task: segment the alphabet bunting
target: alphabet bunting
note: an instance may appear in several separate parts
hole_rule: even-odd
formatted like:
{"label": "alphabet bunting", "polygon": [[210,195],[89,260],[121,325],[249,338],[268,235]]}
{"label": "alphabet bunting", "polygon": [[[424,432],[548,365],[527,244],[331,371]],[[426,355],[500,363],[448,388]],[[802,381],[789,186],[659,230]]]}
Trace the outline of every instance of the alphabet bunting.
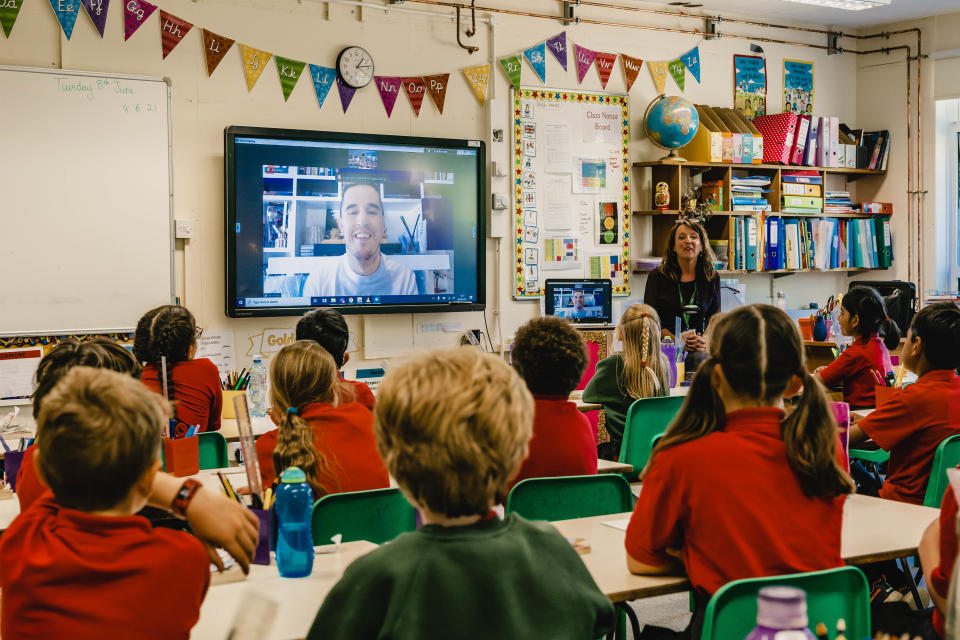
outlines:
{"label": "alphabet bunting", "polygon": [[50,4],[67,39],[69,40],[72,34],[80,7],[79,0],[49,0]]}
{"label": "alphabet bunting", "polygon": [[565,72],[567,69],[567,52],[566,33],[562,32],[546,40],[546,46],[557,60]]}
{"label": "alphabet bunting", "polygon": [[235,40],[220,35],[202,28],[201,27],[206,65],[208,76],[211,76],[233,44]]}
{"label": "alphabet bunting", "polygon": [[482,65],[461,69],[480,105],[484,104],[487,85],[489,77],[489,63]]}
{"label": "alphabet bunting", "polygon": [[374,81],[380,94],[382,102],[389,118],[392,114],[392,112],[401,89],[402,78],[396,77],[374,76]]}
{"label": "alphabet bunting", "polygon": [[669,62],[668,68],[671,76],[672,76],[682,93],[684,91],[685,79],[685,67],[683,61],[680,59],[676,59]]}
{"label": "alphabet bunting", "polygon": [[422,77],[405,77],[401,80],[412,107],[417,117],[419,117],[421,107],[426,90],[426,86]]}
{"label": "alphabet bunting", "polygon": [[343,113],[347,113],[346,112],[356,92],[356,89],[343,83],[338,76],[336,82],[341,102]]}
{"label": "alphabet bunting", "polygon": [[500,63],[504,71],[514,88],[515,89],[519,89],[521,77],[521,60],[520,55],[514,55],[500,59]]}
{"label": "alphabet bunting", "polygon": [[274,57],[285,101],[287,101],[291,92],[296,85],[304,68],[306,63],[278,56]]}
{"label": "alphabet bunting", "polygon": [[103,39],[109,4],[109,0],[82,0],[82,5],[101,37]]}
{"label": "alphabet bunting", "polygon": [[621,53],[620,55],[621,63],[624,73],[627,91],[629,92],[637,77],[643,62],[642,59],[632,57]]}
{"label": "alphabet bunting", "polygon": [[578,83],[582,83],[585,76],[590,67],[594,63],[597,53],[579,45],[575,45],[575,55],[577,66]]}
{"label": "alphabet bunting", "polygon": [[124,7],[125,40],[128,40],[151,15],[156,10],[157,6],[143,0],[126,0]]}
{"label": "alphabet bunting", "polygon": [[700,62],[699,47],[697,46],[680,57],[684,64],[694,77],[698,84],[700,83]]}
{"label": "alphabet bunting", "polygon": [[666,79],[668,71],[668,62],[664,61],[653,61],[647,60],[646,64],[651,76],[658,94],[664,94]]}
{"label": "alphabet bunting", "polygon": [[545,82],[545,43],[540,43],[523,51],[524,55],[540,79],[541,83]]}
{"label": "alphabet bunting", "polygon": [[0,20],[5,36],[9,37],[15,23],[24,0],[7,0],[0,8]]}
{"label": "alphabet bunting", "polygon": [[309,67],[318,103],[318,107],[322,108],[323,104],[336,77],[336,71],[332,68],[310,64]]}
{"label": "alphabet bunting", "polygon": [[162,54],[164,59],[182,40],[192,27],[192,24],[160,9],[160,26],[161,32]]}
{"label": "alphabet bunting", "polygon": [[605,88],[618,54],[608,53],[596,52],[595,63],[601,82],[602,87]]}
{"label": "alphabet bunting", "polygon": [[272,56],[271,53],[253,48],[240,43],[242,60],[246,82],[249,92],[253,88]]}
{"label": "alphabet bunting", "polygon": [[446,92],[448,87],[449,73],[442,74],[423,76],[423,80],[430,95],[440,113],[442,114],[444,105]]}

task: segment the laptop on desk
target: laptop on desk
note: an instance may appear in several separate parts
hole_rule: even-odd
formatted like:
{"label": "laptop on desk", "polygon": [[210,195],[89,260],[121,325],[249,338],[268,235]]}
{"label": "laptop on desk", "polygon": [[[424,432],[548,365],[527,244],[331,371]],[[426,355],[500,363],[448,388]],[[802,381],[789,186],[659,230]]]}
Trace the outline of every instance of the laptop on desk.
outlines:
{"label": "laptop on desk", "polygon": [[545,283],[544,304],[544,315],[549,316],[560,317],[568,320],[578,328],[585,329],[612,329],[612,285],[610,279],[547,279]]}

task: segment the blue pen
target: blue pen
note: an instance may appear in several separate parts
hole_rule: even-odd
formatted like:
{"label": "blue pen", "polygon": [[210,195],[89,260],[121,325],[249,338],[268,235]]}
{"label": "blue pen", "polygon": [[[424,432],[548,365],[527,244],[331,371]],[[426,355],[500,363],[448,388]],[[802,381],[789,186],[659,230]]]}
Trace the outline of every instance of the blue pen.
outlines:
{"label": "blue pen", "polygon": [[177,421],[174,419],[169,419],[169,435],[171,439],[176,438],[176,427]]}
{"label": "blue pen", "polygon": [[1,443],[3,447],[6,453],[11,451],[11,449],[8,445],[5,440],[1,435],[0,437],[0,445]]}

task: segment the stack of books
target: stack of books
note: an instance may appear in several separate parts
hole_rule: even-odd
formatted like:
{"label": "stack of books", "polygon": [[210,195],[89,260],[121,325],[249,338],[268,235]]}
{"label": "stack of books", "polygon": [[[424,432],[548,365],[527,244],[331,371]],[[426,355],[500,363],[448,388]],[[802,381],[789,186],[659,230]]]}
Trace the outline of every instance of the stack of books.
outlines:
{"label": "stack of books", "polygon": [[732,211],[755,212],[771,211],[772,207],[769,203],[765,195],[772,180],[769,176],[754,175],[750,176],[731,176]]}
{"label": "stack of books", "polygon": [[813,215],[822,214],[824,204],[822,196],[822,176],[818,171],[810,170],[795,170],[793,171],[782,171],[781,176],[782,206],[780,212],[787,213]]}
{"label": "stack of books", "polygon": [[828,214],[833,213],[848,213],[853,211],[854,207],[848,191],[827,191],[825,195],[825,201],[824,212]]}

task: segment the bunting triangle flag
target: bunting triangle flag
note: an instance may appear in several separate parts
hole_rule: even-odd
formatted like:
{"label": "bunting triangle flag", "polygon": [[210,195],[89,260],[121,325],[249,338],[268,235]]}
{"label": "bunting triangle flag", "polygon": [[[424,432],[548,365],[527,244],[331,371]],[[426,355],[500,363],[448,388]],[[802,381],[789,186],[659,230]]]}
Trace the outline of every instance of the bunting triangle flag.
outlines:
{"label": "bunting triangle flag", "polygon": [[161,32],[162,54],[164,59],[183,39],[193,26],[192,24],[160,9],[160,26]]}
{"label": "bunting triangle flag", "polygon": [[0,22],[6,37],[9,37],[20,10],[23,4],[24,0],[7,0],[0,8]]}
{"label": "bunting triangle flag", "polygon": [[602,87],[605,88],[618,54],[610,53],[596,52],[595,61],[595,65],[600,78]]}
{"label": "bunting triangle flag", "polygon": [[404,77],[402,80],[403,86],[413,109],[418,118],[426,90],[426,86],[422,77]]}
{"label": "bunting triangle flag", "polygon": [[335,81],[336,75],[336,69],[310,64],[309,68],[318,102],[318,108],[322,107],[331,87]]}
{"label": "bunting triangle flag", "polygon": [[519,89],[521,76],[521,60],[520,55],[514,55],[500,59],[500,63],[509,80],[515,89]]}
{"label": "bunting triangle flag", "polygon": [[700,83],[700,64],[699,47],[697,46],[680,57],[684,64],[690,71],[698,84]]}
{"label": "bunting triangle flag", "polygon": [[395,105],[398,96],[401,90],[402,81],[402,77],[396,77],[374,76],[374,81],[380,94],[382,102],[389,118]]}
{"label": "bunting triangle flag", "polygon": [[72,34],[80,7],[80,4],[75,0],[49,0],[50,4],[67,39],[69,40]]}
{"label": "bunting triangle flag", "polygon": [[522,51],[525,57],[540,79],[541,83],[545,82],[545,43],[541,43]]}
{"label": "bunting triangle flag", "polygon": [[650,73],[658,95],[664,93],[667,74],[668,72],[668,62],[664,61],[653,61],[647,60],[646,63],[648,70]]}
{"label": "bunting triangle flag", "polygon": [[487,64],[461,69],[480,105],[484,104],[489,75],[489,63]]}
{"label": "bunting triangle flag", "polygon": [[124,18],[125,40],[128,40],[152,14],[158,7],[144,0],[126,0],[124,7]]}
{"label": "bunting triangle flag", "polygon": [[579,45],[575,45],[575,56],[577,67],[578,83],[582,83],[585,76],[590,67],[593,63],[596,57],[596,52],[593,51]]}
{"label": "bunting triangle flag", "polygon": [[242,61],[248,92],[252,89],[272,56],[270,52],[259,50],[240,43]]}
{"label": "bunting triangle flag", "polygon": [[337,77],[336,83],[341,102],[343,112],[346,113],[347,110],[356,92],[356,89],[345,84]]}
{"label": "bunting triangle flag", "polygon": [[234,40],[207,30],[201,28],[207,72],[210,77],[234,43]]}
{"label": "bunting triangle flag", "polygon": [[286,101],[299,80],[306,63],[301,61],[286,58],[279,56],[273,56],[276,64],[284,99]]}
{"label": "bunting triangle flag", "polygon": [[425,76],[423,78],[427,91],[431,97],[442,116],[445,101],[445,97],[448,87],[449,73],[440,74]]}
{"label": "bunting triangle flag", "polygon": [[620,55],[621,63],[624,73],[627,91],[629,92],[637,77],[643,62],[642,59],[632,57],[621,53]]}
{"label": "bunting triangle flag", "polygon": [[560,64],[565,72],[567,69],[567,50],[566,33],[562,32],[546,40],[546,48],[550,51]]}
{"label": "bunting triangle flag", "polygon": [[669,62],[669,71],[682,93],[684,91],[685,79],[685,66],[682,60],[679,58]]}
{"label": "bunting triangle flag", "polygon": [[82,0],[82,5],[101,37],[103,39],[109,5],[109,0]]}

